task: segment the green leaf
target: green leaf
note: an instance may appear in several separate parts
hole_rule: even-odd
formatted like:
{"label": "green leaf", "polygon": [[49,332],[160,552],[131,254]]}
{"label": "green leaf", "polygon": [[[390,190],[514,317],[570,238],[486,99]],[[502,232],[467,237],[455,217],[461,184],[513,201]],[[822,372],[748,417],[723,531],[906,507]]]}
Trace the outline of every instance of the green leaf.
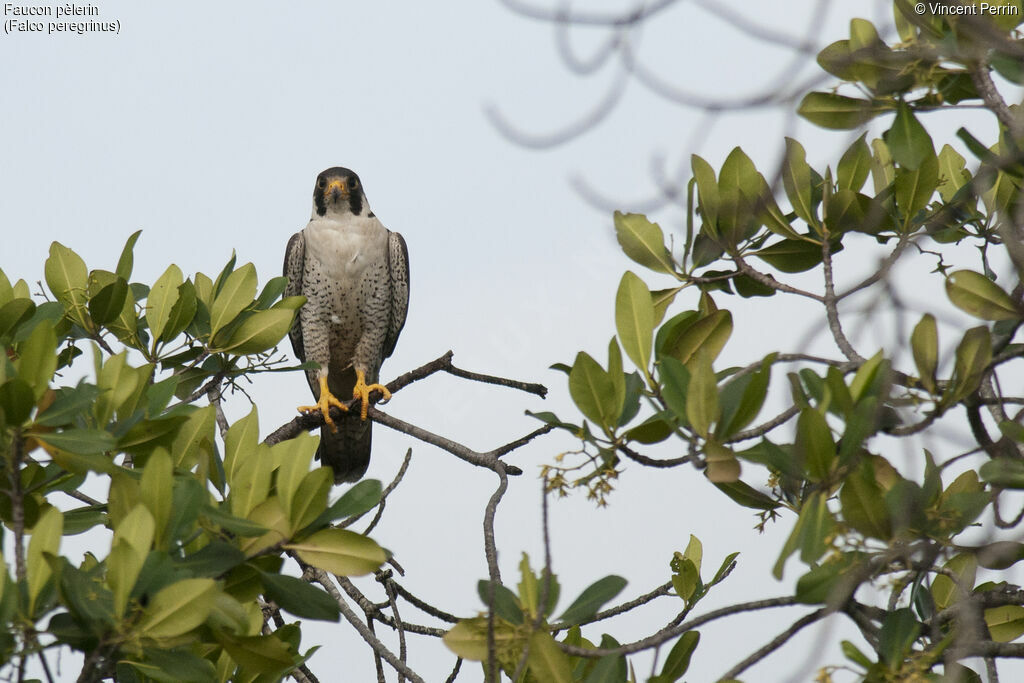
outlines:
{"label": "green leaf", "polygon": [[[524,619],[523,613],[516,595],[507,587],[499,583],[494,583],[494,613],[499,617],[512,624],[522,624]],[[492,583],[487,580],[480,580],[477,585],[478,595],[485,606],[490,607],[490,597],[489,593]]]}
{"label": "green leaf", "polygon": [[696,433],[706,438],[710,433],[711,425],[717,421],[721,414],[716,377],[712,369],[711,361],[707,353],[703,352],[696,355],[690,366],[690,378],[686,398],[686,416],[691,426]]}
{"label": "green leaf", "polygon": [[137,229],[127,240],[124,246],[115,269],[116,274],[121,278],[127,281],[131,276],[133,269],[133,249],[142,231]]}
{"label": "green leaf", "polygon": [[1007,605],[984,610],[984,619],[989,631],[992,640],[996,642],[1010,642],[1017,639],[1024,634],[1024,607],[1017,605]]}
{"label": "green leaf", "polygon": [[780,240],[752,254],[782,272],[789,273],[803,272],[815,267],[821,262],[823,257],[821,245],[810,241],[802,240]]}
{"label": "green leaf", "polygon": [[12,336],[19,326],[31,318],[36,310],[35,304],[29,299],[13,299],[0,306],[0,338]]}
{"label": "green leaf", "polygon": [[956,582],[945,573],[936,575],[932,582],[931,593],[937,610],[944,610],[956,603],[960,597],[960,589],[957,584],[962,585],[964,592],[969,595],[973,589],[976,577],[977,563],[975,556],[966,552],[951,558],[943,567],[959,578]]}
{"label": "green leaf", "polygon": [[871,170],[874,190],[876,195],[882,195],[884,191],[893,184],[895,177],[895,167],[889,150],[885,142],[881,139],[874,139],[871,144],[874,153],[872,161]]}
{"label": "green leaf", "polygon": [[979,471],[982,480],[999,487],[1014,489],[1024,489],[1024,461],[1011,458],[995,458],[984,463]]}
{"label": "green leaf", "polygon": [[155,639],[172,638],[185,634],[203,623],[211,611],[215,596],[219,590],[215,581],[209,578],[192,578],[178,581],[159,590],[150,600],[137,627],[137,631],[141,636]]}
{"label": "green leaf", "polygon": [[51,291],[68,312],[71,319],[88,329],[86,314],[86,299],[88,283],[88,271],[85,263],[76,253],[58,242],[53,242],[50,247],[49,256],[44,265],[44,274],[47,285]]}
{"label": "green leaf", "polygon": [[377,505],[380,501],[382,490],[381,481],[369,479],[358,482],[347,491],[326,511],[330,516],[330,520],[345,518],[363,514]]}
{"label": "green leaf", "polygon": [[841,158],[837,167],[837,184],[838,188],[859,192],[866,181],[869,174],[872,160],[870,150],[865,141],[866,133],[858,138],[846,151]]}
{"label": "green leaf", "polygon": [[77,387],[65,387],[57,391],[57,398],[47,409],[36,416],[35,423],[39,425],[55,427],[70,423],[78,416],[88,411],[100,391],[96,386],[82,382]]}
{"label": "green leaf", "polygon": [[731,335],[733,328],[732,314],[727,310],[722,309],[709,314],[680,329],[677,334],[668,336],[665,340],[662,352],[675,358],[688,366],[698,353],[704,352],[711,361],[716,359]]}
{"label": "green leaf", "polygon": [[232,514],[238,517],[247,517],[254,508],[267,499],[270,490],[273,461],[266,446],[262,446],[254,455],[243,460],[235,469],[233,475],[228,481],[231,490],[229,498]]}
{"label": "green leaf", "polygon": [[914,329],[910,339],[912,352],[922,386],[931,393],[936,392],[935,373],[938,362],[938,337],[936,321],[933,315],[929,313],[924,315]]}
{"label": "green leaf", "polygon": [[[291,508],[287,511],[292,535],[317,521],[327,510],[327,504],[328,496],[333,485],[333,472],[328,468],[322,467],[306,474],[293,497]],[[314,527],[312,531],[320,527]]]}
{"label": "green leaf", "polygon": [[615,598],[625,587],[627,583],[626,579],[615,575],[609,575],[595,582],[583,591],[564,612],[558,620],[569,623],[580,623],[588,620],[596,614],[604,604]]}
{"label": "green leaf", "polygon": [[383,549],[371,539],[351,531],[331,528],[322,530],[299,542],[287,545],[286,548],[293,550],[307,563],[335,574],[343,576],[355,576],[368,574],[376,571],[387,558]]}
{"label": "green leaf", "polygon": [[297,521],[290,516],[293,508],[293,498],[303,480],[310,471],[310,466],[319,442],[317,438],[307,433],[302,433],[296,438],[277,444],[274,448],[282,448],[284,452],[281,457],[277,473],[276,484],[277,493],[281,500],[284,509],[292,521]]}
{"label": "green leaf", "polygon": [[270,350],[280,342],[292,327],[295,311],[283,308],[273,308],[265,311],[258,311],[250,315],[233,331],[228,341],[224,346],[224,350],[237,355],[246,355],[260,353]]}
{"label": "green leaf", "polygon": [[965,159],[950,146],[946,143],[938,155],[939,173],[939,184],[938,188],[940,195],[945,202],[951,202],[957,193],[970,179],[970,175],[965,168]]}
{"label": "green leaf", "polygon": [[848,97],[832,93],[818,92],[812,92],[805,95],[798,108],[798,113],[812,123],[826,129],[841,130],[851,130],[859,127],[869,121],[881,112],[881,108],[866,100]]}
{"label": "green leaf", "polygon": [[782,578],[785,562],[798,548],[801,552],[801,559],[806,563],[816,562],[827,549],[826,540],[833,532],[834,522],[827,506],[827,496],[820,491],[816,491],[807,498],[802,507],[796,523],[782,550],[773,570],[773,575],[778,579]]}
{"label": "green leaf", "polygon": [[72,428],[58,432],[40,433],[32,434],[35,438],[57,448],[81,455],[99,454],[114,449],[116,441],[110,433],[104,430],[94,429]]}
{"label": "green leaf", "polygon": [[33,390],[34,396],[37,401],[43,396],[57,367],[56,345],[57,346],[56,334],[53,326],[46,322],[40,322],[32,331],[28,338],[18,346],[19,357],[15,364],[19,377],[25,381]]}
{"label": "green leaf", "polygon": [[855,530],[866,536],[888,541],[892,533],[891,523],[881,489],[876,480],[874,469],[870,462],[864,461],[857,469],[846,478],[840,494],[840,499],[843,517],[846,523]]}
{"label": "green leaf", "polygon": [[704,446],[707,466],[705,470],[705,476],[714,484],[725,484],[738,481],[742,472],[740,464],[733,450],[717,441],[713,438],[709,438]]}
{"label": "green leaf", "polygon": [[916,214],[927,206],[938,185],[938,162],[934,154],[925,158],[917,169],[902,167],[896,170],[894,192],[897,204],[904,215],[904,227],[908,226]]}
{"label": "green leaf", "polygon": [[910,170],[917,170],[929,158],[935,156],[934,147],[930,136],[924,127],[919,122],[910,108],[905,102],[900,102],[897,108],[897,113],[892,125],[884,137],[894,160],[903,167]]}
{"label": "green leaf", "polygon": [[578,352],[569,377],[569,388],[571,397],[583,414],[596,423],[608,429],[617,424],[617,419],[622,408],[621,403],[615,406],[615,385],[606,371],[586,352]]}
{"label": "green leaf", "polygon": [[662,416],[668,413],[663,413],[651,417],[642,423],[628,430],[625,434],[627,439],[644,444],[650,444],[659,443],[667,439],[673,434],[675,429],[674,425]]}
{"label": "green leaf", "polygon": [[[185,649],[166,650],[153,648],[145,648],[143,662],[125,658],[119,662],[129,665],[141,674],[161,683],[203,683],[217,679],[213,663]],[[122,679],[121,671],[118,671],[118,680]]]}
{"label": "green leaf", "polygon": [[[584,683],[627,683],[627,665],[625,655],[607,655],[598,659],[596,663],[584,679]],[[617,648],[620,644],[610,636],[604,633],[601,640],[600,647],[607,649]]]}
{"label": "green leaf", "polygon": [[529,643],[530,647],[527,661],[530,673],[539,680],[552,683],[573,683],[573,678],[568,656],[559,649],[550,633],[546,631],[536,631],[530,636]]}
{"label": "green leaf", "polygon": [[114,321],[120,316],[129,292],[128,282],[120,278],[105,286],[94,296],[89,299],[88,308],[90,315],[94,322],[99,325],[106,325]]}
{"label": "green leaf", "polygon": [[797,458],[804,466],[811,481],[819,482],[829,478],[836,455],[836,447],[829,427],[823,415],[814,408],[803,408],[800,413],[797,424],[797,438],[795,443]]}
{"label": "green leaf", "polygon": [[177,295],[162,331],[159,337],[161,341],[168,342],[173,340],[192,323],[197,311],[197,300],[194,286],[191,281],[186,280],[177,287]]}
{"label": "green leaf", "polygon": [[700,640],[700,633],[696,631],[686,631],[679,639],[672,648],[659,675],[662,683],[673,683],[686,674],[693,654]]}
{"label": "green leaf", "polygon": [[299,578],[263,572],[261,577],[267,596],[283,609],[298,617],[327,621],[339,621],[340,611],[337,601],[324,591]]}
{"label": "green leaf", "polygon": [[626,353],[638,368],[646,375],[650,362],[653,337],[654,313],[649,290],[642,280],[631,271],[627,271],[621,279],[616,298],[615,310],[616,326],[619,339]]}
{"label": "green leaf", "polygon": [[818,226],[818,220],[811,201],[812,195],[811,170],[806,161],[806,153],[799,141],[786,137],[786,155],[783,163],[782,174],[784,187],[794,212],[810,226]]}
{"label": "green leaf", "polygon": [[164,451],[157,451],[152,454],[145,465],[140,481],[140,499],[152,515],[154,526],[155,543],[157,548],[164,549],[169,539],[167,538],[168,524],[171,517],[171,509],[172,497],[167,494],[173,490],[173,468],[169,455]]}
{"label": "green leaf", "polygon": [[[723,407],[723,417],[716,435],[721,439],[726,439],[750,424],[758,415],[765,401],[770,380],[772,366],[775,358],[775,354],[769,354],[763,361],[760,369],[748,376],[749,380],[744,385],[742,380],[732,382],[723,389],[721,396]],[[733,386],[742,387],[742,393],[734,408],[730,407],[730,390]]]}
{"label": "green leaf", "polygon": [[178,291],[183,282],[183,276],[180,268],[175,264],[171,264],[157,280],[151,288],[147,301],[147,312],[146,317],[151,334],[155,343],[161,336],[171,316],[172,309],[178,298]]}
{"label": "green leaf", "polygon": [[900,608],[887,615],[882,624],[879,639],[879,651],[883,662],[893,671],[899,670],[902,666],[905,658],[921,630],[911,608]]}
{"label": "green leaf", "polygon": [[976,390],[992,357],[991,340],[991,334],[984,325],[967,330],[956,350],[956,356],[950,398],[950,402],[956,402]]}
{"label": "green leaf", "polygon": [[[50,564],[46,559],[46,555],[57,556],[63,532],[63,515],[60,510],[48,506],[32,529],[26,557],[27,584],[29,606],[28,611],[30,615],[35,616],[36,600],[53,573]],[[6,572],[0,579],[7,581]]]}
{"label": "green leaf", "polygon": [[215,637],[232,659],[247,671],[262,673],[264,677],[253,679],[258,681],[283,679],[283,673],[295,666],[293,654],[288,647],[276,634],[263,636],[232,636],[222,631],[215,633]]}
{"label": "green leaf", "polygon": [[230,426],[224,437],[224,464],[225,476],[229,481],[233,479],[235,471],[240,463],[245,459],[254,455],[259,441],[259,422],[257,405],[253,405],[250,413]]}
{"label": "green leaf", "polygon": [[5,424],[12,427],[20,425],[28,420],[35,402],[35,397],[32,388],[21,378],[15,377],[0,385],[0,424]]}
{"label": "green leaf", "polygon": [[1024,317],[1012,300],[998,285],[982,274],[969,270],[960,270],[952,273],[946,278],[945,286],[948,297],[953,304],[973,316],[987,320],[1015,320]]}
{"label": "green leaf", "polygon": [[210,307],[210,316],[211,336],[215,335],[249,305],[253,303],[257,288],[257,276],[254,265],[248,263],[230,273],[224,280]]}
{"label": "green leaf", "polygon": [[720,202],[718,185],[713,168],[703,159],[696,155],[691,155],[691,164],[693,175],[697,185],[700,212],[704,220],[704,226],[711,231],[710,236],[717,237],[717,227],[719,206]]}
{"label": "green leaf", "polygon": [[779,507],[779,503],[742,481],[737,480],[729,482],[716,482],[715,486],[736,503],[744,507],[759,510],[773,510]]}
{"label": "green leaf", "polygon": [[674,272],[674,264],[664,242],[664,235],[658,224],[651,222],[644,215],[630,213],[626,214],[616,211],[613,216],[617,239],[625,254],[635,262],[657,272],[670,273]]}

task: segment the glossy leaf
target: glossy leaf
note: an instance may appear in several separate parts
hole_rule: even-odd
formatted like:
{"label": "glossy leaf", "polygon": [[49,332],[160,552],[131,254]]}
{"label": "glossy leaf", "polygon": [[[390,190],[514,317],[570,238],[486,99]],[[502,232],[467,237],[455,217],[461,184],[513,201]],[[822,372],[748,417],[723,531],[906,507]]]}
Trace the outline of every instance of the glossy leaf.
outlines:
{"label": "glossy leaf", "polygon": [[178,298],[178,290],[183,282],[183,276],[180,268],[172,263],[157,280],[151,288],[147,301],[147,312],[146,316],[150,332],[155,342],[160,338],[170,318],[172,310]]}
{"label": "glossy leaf", "polygon": [[589,619],[600,610],[602,606],[617,596],[625,587],[627,583],[626,579],[615,575],[609,575],[593,583],[580,594],[558,619],[568,623],[579,623]]}
{"label": "glossy leaf", "polygon": [[605,370],[590,356],[584,352],[578,353],[569,376],[569,386],[570,394],[577,406],[584,415],[596,423],[609,428],[616,423],[622,405],[614,405],[615,391],[614,383]]}
{"label": "glossy leaf", "polygon": [[887,144],[894,160],[903,167],[910,170],[917,170],[928,158],[936,156],[930,135],[917,119],[910,107],[902,101],[898,106],[896,116],[885,138]]}
{"label": "glossy leaf", "polygon": [[268,310],[258,311],[246,318],[232,333],[223,350],[239,355],[244,355],[260,353],[270,350],[280,342],[288,332],[294,319],[294,311],[283,308],[273,308]]}
{"label": "glossy leaf", "polygon": [[294,550],[304,561],[317,567],[341,576],[355,576],[373,573],[387,558],[384,550],[371,539],[351,531],[340,529],[325,529],[301,541],[285,546],[290,550]]}
{"label": "glossy leaf", "polygon": [[933,315],[929,313],[924,315],[915,327],[910,338],[912,354],[923,388],[932,393],[936,392],[935,373],[938,362],[938,337],[936,321]]}
{"label": "glossy leaf", "polygon": [[853,472],[847,476],[840,493],[840,499],[844,521],[855,530],[864,535],[882,540],[888,540],[892,534],[891,524],[881,488],[876,481],[875,472],[871,464],[865,461]]}
{"label": "glossy leaf", "polygon": [[784,187],[794,212],[810,226],[816,226],[818,222],[811,200],[813,191],[811,180],[811,170],[806,161],[806,154],[802,145],[797,141],[786,137],[786,154],[783,162],[782,175]]}
{"label": "glossy leaf", "polygon": [[967,330],[956,350],[956,354],[950,401],[956,401],[973,392],[979,385],[992,356],[991,341],[991,334],[984,325]]}
{"label": "glossy leaf", "polygon": [[530,637],[529,642],[530,648],[527,662],[530,672],[539,680],[552,683],[573,683],[573,678],[567,655],[560,650],[551,635],[546,631],[535,631]]}
{"label": "glossy leaf", "polygon": [[[32,529],[26,556],[27,584],[29,607],[29,614],[34,615],[36,602],[41,592],[53,574],[50,564],[46,559],[46,555],[57,556],[63,532],[63,515],[60,510],[49,506]],[[0,579],[6,581],[6,571]]]}
{"label": "glossy leaf", "polygon": [[670,254],[665,246],[664,234],[658,224],[650,221],[643,214],[623,213],[616,211],[613,215],[616,234],[619,244],[627,256],[637,263],[658,272],[669,273],[674,272],[674,265]]}
{"label": "glossy leaf", "polygon": [[727,310],[721,309],[700,318],[681,329],[678,334],[668,336],[661,351],[688,366],[699,352],[706,354],[710,360],[716,359],[731,335],[733,328],[732,314]]}
{"label": "glossy leaf", "polygon": [[247,263],[229,274],[223,281],[216,294],[210,307],[210,319],[211,335],[214,335],[229,323],[244,309],[253,302],[257,288],[257,277],[255,269],[251,263]]}
{"label": "glossy leaf", "polygon": [[691,164],[693,175],[697,185],[698,193],[699,207],[704,220],[704,225],[712,230],[711,237],[717,237],[716,229],[720,202],[719,197],[718,185],[713,168],[703,159],[696,155],[691,155]]}
{"label": "glossy leaf", "polygon": [[796,448],[797,456],[806,468],[809,478],[813,481],[823,481],[829,477],[836,455],[835,443],[832,436],[831,431],[823,415],[814,408],[804,408],[800,413],[797,424],[797,433]]}
{"label": "glossy leaf", "polygon": [[827,129],[840,130],[852,130],[869,121],[881,111],[870,102],[860,99],[848,97],[832,93],[818,92],[813,92],[806,94],[798,108],[798,113],[812,123]]}
{"label": "glossy leaf", "polygon": [[157,639],[178,637],[204,623],[212,608],[213,600],[218,590],[216,582],[208,578],[192,578],[175,582],[158,591],[151,599],[138,625],[138,631],[142,636]]}
{"label": "glossy leaf", "polygon": [[837,167],[837,185],[840,189],[844,189],[859,192],[869,176],[872,158],[870,150],[865,140],[866,133],[859,137],[843,154]]}
{"label": "glossy leaf", "polygon": [[621,279],[616,298],[615,311],[616,327],[619,339],[626,354],[641,371],[646,374],[650,364],[654,322],[654,313],[649,290],[640,278],[628,270]]}
{"label": "glossy leaf", "polygon": [[298,617],[326,621],[339,621],[340,611],[337,601],[323,590],[299,578],[279,574],[263,573],[262,580],[268,597],[283,609]]}
{"label": "glossy leaf", "polygon": [[690,425],[696,433],[704,437],[709,436],[711,425],[719,419],[721,413],[719,403],[717,381],[711,365],[711,361],[707,353],[698,353],[691,364],[690,369],[690,378],[686,398],[686,415]]}
{"label": "glossy leaf", "polygon": [[952,273],[946,278],[945,286],[948,297],[952,303],[969,314],[982,319],[995,321],[1020,319],[1024,316],[1007,293],[990,279],[979,273],[969,270],[960,270]]}

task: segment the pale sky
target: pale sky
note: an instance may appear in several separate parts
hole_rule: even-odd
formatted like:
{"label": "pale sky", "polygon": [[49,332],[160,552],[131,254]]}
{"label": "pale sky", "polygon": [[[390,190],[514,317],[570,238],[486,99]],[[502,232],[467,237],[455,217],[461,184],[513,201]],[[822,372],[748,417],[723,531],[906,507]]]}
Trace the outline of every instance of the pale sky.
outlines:
{"label": "pale sky", "polygon": [[[581,177],[620,210],[642,209],[651,189],[650,158],[663,154],[673,170],[696,150],[717,166],[735,144],[769,170],[787,134],[801,138],[813,163],[836,159],[848,136],[820,131],[770,108],[721,117],[707,130],[700,112],[670,106],[632,82],[621,105],[592,132],[553,150],[526,150],[501,136],[484,112],[494,106],[511,123],[535,134],[558,130],[589,112],[615,78],[612,67],[582,78],[564,70],[550,25],[517,16],[495,0],[436,2],[139,2],[101,0],[94,21],[118,21],[121,32],[77,34],[15,33],[0,36],[0,115],[4,163],[0,165],[0,267],[13,279],[40,280],[49,244],[55,239],[79,252],[91,268],[113,268],[126,237],[141,227],[133,279],[151,284],[169,263],[215,276],[234,249],[240,263],[253,261],[263,282],[280,273],[285,243],[309,218],[313,181],[320,170],[340,164],[359,172],[374,212],[408,242],[411,268],[411,312],[395,353],[382,370],[383,382],[453,349],[457,366],[548,385],[548,400],[437,376],[399,392],[384,411],[480,450],[489,450],[538,426],[523,410],[551,410],[576,421],[564,376],[547,368],[585,348],[600,359],[614,330],[613,296],[623,269],[635,269],[615,245],[610,212],[592,207],[573,189]],[[736,573],[696,610],[787,593],[803,569],[792,559],[784,583],[777,584],[768,572],[793,520],[786,517],[762,536],[752,529],[756,518],[718,493],[692,468],[650,472],[629,464],[608,509],[597,510],[580,495],[551,505],[554,568],[562,583],[562,609],[589,583],[612,572],[630,579],[619,600],[645,593],[669,578],[668,560],[694,533],[703,541],[706,573],[731,551],[742,551]],[[430,602],[465,617],[482,610],[475,583],[486,576],[481,529],[484,504],[497,483],[494,475],[377,424],[369,476],[389,482],[408,446],[413,448],[413,464],[372,536],[391,550],[407,572],[403,585]],[[645,30],[635,50],[668,81],[704,96],[731,98],[820,74],[809,56],[798,76],[785,70],[791,53],[750,38],[693,3],[681,3]],[[538,468],[575,444],[552,436],[509,458],[523,469],[499,510],[496,527],[503,577],[513,585],[522,550],[541,565]],[[712,680],[807,611],[802,608],[707,627],[687,680]],[[744,20],[798,37],[811,25],[815,49],[845,36],[850,16],[875,17],[878,3],[838,3],[821,17],[811,17],[812,2],[728,3]],[[728,297],[718,301],[736,313],[737,328],[721,362],[744,364],[788,343],[803,328],[800,308],[763,308]],[[373,680],[373,658],[347,625],[306,624],[303,648],[324,643],[309,665],[325,682],[340,670],[352,681]],[[249,392],[259,406],[263,435],[293,417],[295,406],[309,402],[307,383],[299,373],[257,377]],[[747,674],[749,680],[808,680],[819,665],[844,663],[833,649],[823,661],[813,630]],[[681,607],[675,598],[663,598],[636,617],[604,626],[622,643],[657,630]],[[438,642],[410,635],[410,665],[427,680],[443,680],[456,659]],[[568,38],[586,56],[599,42],[601,31],[573,30]],[[681,212],[663,208],[650,215],[678,236]],[[231,419],[249,412],[248,399],[238,394],[228,401]],[[479,680],[479,666],[467,663],[459,680]],[[64,657],[63,681],[78,674],[73,659]],[[425,624],[429,620],[406,605],[402,617]],[[649,675],[649,657],[639,656],[638,675]],[[373,578],[357,583],[380,600]],[[632,5],[609,0],[594,5],[606,9]],[[591,626],[584,633],[598,641],[603,630]],[[690,292],[676,310],[696,305]],[[658,278],[639,272],[654,289]]]}

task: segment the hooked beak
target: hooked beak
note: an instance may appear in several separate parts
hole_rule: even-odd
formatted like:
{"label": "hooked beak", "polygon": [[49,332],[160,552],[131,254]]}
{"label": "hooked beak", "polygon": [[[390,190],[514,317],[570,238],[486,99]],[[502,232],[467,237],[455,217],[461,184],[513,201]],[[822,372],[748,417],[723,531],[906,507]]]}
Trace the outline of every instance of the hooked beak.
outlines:
{"label": "hooked beak", "polygon": [[325,198],[329,198],[334,201],[337,201],[339,197],[347,199],[349,195],[349,191],[344,179],[336,179],[329,182],[324,192]]}

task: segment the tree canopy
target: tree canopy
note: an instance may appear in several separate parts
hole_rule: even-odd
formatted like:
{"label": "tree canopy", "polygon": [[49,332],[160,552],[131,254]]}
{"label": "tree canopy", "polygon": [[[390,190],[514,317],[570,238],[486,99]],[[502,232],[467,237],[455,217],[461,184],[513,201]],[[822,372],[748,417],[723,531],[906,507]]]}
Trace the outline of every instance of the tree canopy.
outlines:
{"label": "tree canopy", "polygon": [[[221,681],[318,680],[299,620],[343,621],[364,639],[384,679],[386,666],[408,681],[424,680],[406,653],[407,637],[439,638],[454,655],[453,681],[474,661],[486,680],[601,683],[682,681],[701,650],[701,625],[782,607],[803,606],[805,612],[760,648],[726,656],[720,681],[740,680],[800,631],[838,613],[860,634],[838,645],[846,660],[826,664],[817,679],[995,681],[1001,659],[1024,659],[1024,591],[1010,573],[1023,556],[1019,489],[1024,489],[1024,399],[1020,329],[1024,316],[1024,112],[1004,98],[1024,81],[1020,2],[1004,12],[947,12],[895,0],[892,35],[861,18],[816,57],[835,87],[806,93],[796,111],[817,126],[854,133],[835,162],[814,168],[802,143],[789,138],[779,167],[762,171],[739,146],[717,167],[694,154],[680,202],[688,219],[678,235],[639,213],[614,213],[614,231],[631,268],[622,275],[614,302],[614,333],[600,359],[582,351],[560,368],[579,414],[536,413],[537,430],[483,453],[371,406],[368,417],[495,474],[495,491],[482,513],[487,574],[479,583],[480,614],[456,616],[405,589],[394,575],[402,569],[370,535],[406,468],[387,486],[367,479],[333,497],[330,471],[313,465],[319,414],[300,416],[260,437],[259,407],[230,424],[222,408],[224,390],[268,372],[301,371],[277,351],[304,299],[283,295],[284,277],[260,283],[254,266],[230,260],[216,277],[170,265],[152,284],[133,280],[134,233],[111,269],[90,268],[71,247],[54,242],[44,265],[46,289],[33,297],[27,282],[0,270],[0,453],[0,516],[6,528],[0,594],[0,658],[12,679],[34,666],[53,681],[49,655],[67,648],[83,655],[79,681]],[[738,552],[706,562],[699,538],[666,555],[664,584],[624,601],[622,577],[606,575],[572,598],[562,596],[545,533],[545,558],[522,556],[518,578],[500,576],[493,517],[508,487],[524,481],[515,451],[555,430],[571,435],[580,446],[545,463],[543,515],[563,496],[584,494],[600,505],[615,505],[615,486],[623,468],[646,467],[722,492],[721,505],[752,509],[760,526],[790,528],[760,599],[706,611],[699,603],[712,592],[727,595]],[[782,310],[793,300],[810,302],[836,353],[810,354],[797,334],[788,348],[768,349],[753,340],[746,364],[724,368],[719,355],[731,340],[737,297]],[[543,396],[544,386],[460,369],[449,353],[388,383],[392,393],[439,372]],[[654,601],[676,601],[676,616],[629,643],[615,639],[616,616],[642,613]],[[947,141],[928,131],[930,112],[983,109],[998,122],[995,135],[963,126]],[[902,283],[895,271],[907,260],[925,260],[934,268],[922,282]],[[866,348],[852,329],[883,325],[892,343]],[[376,603],[347,578],[375,573],[385,598]],[[91,551],[71,562],[61,539],[88,533]],[[649,677],[637,672],[631,654],[661,652]],[[910,287],[934,307],[911,311],[900,292]],[[104,482],[102,499],[79,490],[88,476]],[[800,575],[791,594],[777,594],[775,578]],[[398,652],[377,636],[375,624],[398,633]],[[399,605],[420,609],[429,625],[403,619]],[[650,21],[654,12],[629,14],[625,23]],[[376,510],[365,530],[350,528]],[[878,267],[851,280],[872,258]],[[946,316],[946,300],[965,316]]]}

